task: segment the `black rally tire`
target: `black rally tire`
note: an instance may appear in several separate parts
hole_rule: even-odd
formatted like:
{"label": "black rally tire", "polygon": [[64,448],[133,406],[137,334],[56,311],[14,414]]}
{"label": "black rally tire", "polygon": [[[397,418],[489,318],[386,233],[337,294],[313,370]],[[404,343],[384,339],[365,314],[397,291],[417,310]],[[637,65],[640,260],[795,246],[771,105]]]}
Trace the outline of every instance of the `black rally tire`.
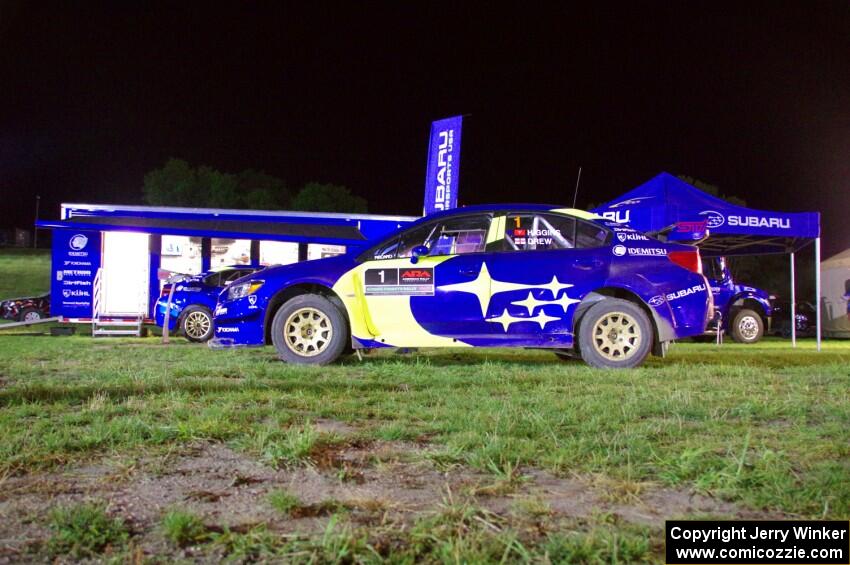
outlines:
{"label": "black rally tire", "polygon": [[763,337],[764,331],[764,324],[760,315],[752,309],[741,309],[736,314],[733,319],[731,330],[732,337],[736,342],[748,344],[756,343]]}
{"label": "black rally tire", "polygon": [[27,318],[29,315],[31,321],[36,321],[44,318],[45,317],[42,312],[37,309],[32,307],[28,307],[23,309],[19,314],[19,322],[28,321]]}
{"label": "black rally tire", "polygon": [[654,334],[648,315],[641,307],[630,301],[606,297],[589,308],[580,320],[578,340],[582,358],[587,364],[597,368],[632,368],[640,365],[652,350]]}
{"label": "black rally tire", "polygon": [[198,305],[191,305],[184,309],[180,317],[179,327],[184,337],[190,341],[199,343],[208,341],[214,334],[214,326],[212,314],[208,308]]}
{"label": "black rally tire", "polygon": [[[271,334],[272,340],[279,357],[286,362],[297,364],[325,365],[333,362],[340,357],[350,343],[348,326],[341,310],[328,299],[318,294],[303,294],[294,297],[282,305],[277,311],[272,321]],[[322,342],[322,337],[328,338]]]}

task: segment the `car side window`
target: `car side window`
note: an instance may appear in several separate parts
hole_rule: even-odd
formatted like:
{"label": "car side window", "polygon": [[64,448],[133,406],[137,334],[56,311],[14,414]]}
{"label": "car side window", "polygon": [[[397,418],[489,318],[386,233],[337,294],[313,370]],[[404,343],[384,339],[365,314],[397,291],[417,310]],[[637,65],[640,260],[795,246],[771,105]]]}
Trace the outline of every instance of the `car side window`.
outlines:
{"label": "car side window", "polygon": [[576,226],[576,235],[575,239],[577,248],[591,248],[603,246],[608,242],[610,236],[610,232],[604,228],[594,223],[578,220]]}
{"label": "car side window", "polygon": [[556,214],[511,213],[506,216],[504,240],[502,250],[507,251],[527,251],[569,249],[575,247],[574,242],[575,219],[570,217]]}
{"label": "car side window", "polygon": [[221,272],[217,272],[207,276],[204,280],[204,284],[208,286],[216,287],[220,286]]}
{"label": "car side window", "polygon": [[409,257],[412,253],[412,249],[418,245],[425,245],[429,250],[428,256],[437,256],[476,253],[484,251],[486,243],[486,238],[491,219],[489,215],[474,215],[472,216],[453,217],[437,223],[424,241],[417,242],[417,239],[409,239],[403,238],[403,244],[399,251],[399,257]]}
{"label": "car side window", "polygon": [[250,271],[236,269],[231,271],[225,271],[221,273],[221,286],[227,285],[240,278]]}
{"label": "car side window", "polygon": [[490,215],[472,215],[449,218],[444,220],[431,222],[415,227],[376,249],[372,258],[377,260],[386,259],[412,257],[413,249],[419,246],[426,246],[429,250],[428,256],[463,254],[481,252],[485,250],[486,238],[491,219]]}

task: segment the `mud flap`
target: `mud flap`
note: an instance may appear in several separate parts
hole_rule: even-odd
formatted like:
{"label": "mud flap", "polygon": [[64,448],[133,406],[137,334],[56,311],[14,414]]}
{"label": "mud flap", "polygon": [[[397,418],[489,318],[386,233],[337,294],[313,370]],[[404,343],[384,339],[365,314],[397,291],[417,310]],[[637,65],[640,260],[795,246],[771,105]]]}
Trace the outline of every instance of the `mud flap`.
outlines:
{"label": "mud flap", "polygon": [[207,341],[207,346],[211,349],[228,349],[239,348],[260,347],[264,344],[244,344],[236,343],[233,338],[217,338],[215,337]]}

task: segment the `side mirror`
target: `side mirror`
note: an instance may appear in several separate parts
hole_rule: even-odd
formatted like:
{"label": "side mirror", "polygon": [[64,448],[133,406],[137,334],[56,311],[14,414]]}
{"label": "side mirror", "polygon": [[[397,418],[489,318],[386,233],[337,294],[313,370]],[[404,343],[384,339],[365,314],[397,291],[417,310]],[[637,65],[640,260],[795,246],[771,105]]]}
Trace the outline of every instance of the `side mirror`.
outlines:
{"label": "side mirror", "polygon": [[419,257],[426,256],[429,254],[429,248],[424,245],[418,245],[412,249],[411,262],[414,264],[418,263]]}

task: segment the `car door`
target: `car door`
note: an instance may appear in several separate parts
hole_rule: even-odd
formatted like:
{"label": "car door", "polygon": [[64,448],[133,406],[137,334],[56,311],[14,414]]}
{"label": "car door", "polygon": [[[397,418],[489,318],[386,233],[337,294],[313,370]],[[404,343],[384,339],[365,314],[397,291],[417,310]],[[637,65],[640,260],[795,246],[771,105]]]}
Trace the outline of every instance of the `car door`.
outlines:
{"label": "car door", "polygon": [[563,214],[519,211],[506,214],[500,252],[494,253],[487,266],[491,280],[490,316],[487,321],[498,330],[492,341],[514,346],[569,347],[573,341],[573,318],[577,306],[587,293],[604,285],[610,263],[610,252],[606,252],[610,234],[602,226]]}
{"label": "car door", "polygon": [[[419,225],[401,234],[398,239],[375,251],[373,257],[358,267],[361,284],[358,290],[365,304],[366,323],[377,342],[394,346],[415,347],[460,345],[489,334],[490,328],[482,313],[489,299],[489,281],[482,274],[492,216],[479,213],[449,217]],[[413,249],[427,247],[427,254],[414,258]]]}

